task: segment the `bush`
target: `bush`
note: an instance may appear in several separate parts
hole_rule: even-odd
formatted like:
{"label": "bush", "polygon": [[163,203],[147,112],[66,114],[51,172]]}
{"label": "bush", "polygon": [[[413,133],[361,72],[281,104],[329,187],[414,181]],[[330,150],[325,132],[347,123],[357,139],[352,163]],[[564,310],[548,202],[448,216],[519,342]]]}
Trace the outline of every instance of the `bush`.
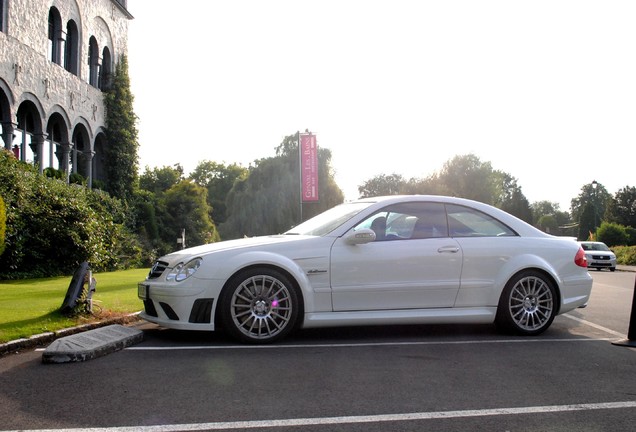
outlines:
{"label": "bush", "polygon": [[619,245],[624,245],[628,244],[628,235],[625,227],[621,225],[614,223],[606,222],[602,222],[596,233],[596,240],[602,242],[611,247]]}
{"label": "bush", "polygon": [[2,151],[0,155],[0,192],[5,198],[7,207],[6,248],[0,263],[0,279],[14,279],[26,277],[40,277],[70,274],[82,261],[88,261],[95,271],[113,270],[134,267],[140,265],[141,249],[136,238],[125,226],[126,210],[123,204],[103,193],[40,175],[33,166],[18,161],[9,153]]}
{"label": "bush", "polygon": [[6,223],[6,209],[4,201],[1,195],[0,197],[0,256],[3,254],[5,247]]}
{"label": "bush", "polygon": [[72,184],[82,185],[86,185],[86,180],[81,174],[77,173],[71,173],[69,177],[69,183]]}
{"label": "bush", "polygon": [[46,177],[51,178],[59,179],[61,180],[63,176],[63,172],[60,170],[50,167],[48,167],[43,170],[43,173]]}
{"label": "bush", "polygon": [[628,238],[627,244],[628,246],[632,246],[636,245],[636,228],[634,228],[629,226],[625,228]]}
{"label": "bush", "polygon": [[636,246],[616,246],[612,248],[617,257],[617,263],[621,265],[636,265]]}

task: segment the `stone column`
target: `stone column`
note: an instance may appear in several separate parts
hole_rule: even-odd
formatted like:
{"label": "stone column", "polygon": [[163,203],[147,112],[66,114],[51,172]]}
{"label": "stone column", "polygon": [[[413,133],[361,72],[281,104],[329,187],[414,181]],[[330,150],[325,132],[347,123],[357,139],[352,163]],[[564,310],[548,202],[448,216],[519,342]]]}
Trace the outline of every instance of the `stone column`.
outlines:
{"label": "stone column", "polygon": [[92,190],[92,176],[93,178],[92,172],[93,158],[94,160],[95,152],[93,151],[87,151],[83,153],[86,158],[87,178],[87,187]]}
{"label": "stone column", "polygon": [[66,182],[68,183],[69,177],[69,164],[71,148],[71,144],[68,141],[59,143],[58,150],[56,153],[61,170],[65,175]]}
{"label": "stone column", "polygon": [[4,142],[4,149],[11,151],[13,146],[13,142],[15,138],[14,132],[18,125],[10,122],[2,122],[2,138]]}
{"label": "stone column", "polygon": [[31,141],[30,146],[34,154],[34,161],[38,168],[40,174],[43,174],[43,165],[42,160],[43,146],[46,139],[47,134],[33,134],[31,137]]}

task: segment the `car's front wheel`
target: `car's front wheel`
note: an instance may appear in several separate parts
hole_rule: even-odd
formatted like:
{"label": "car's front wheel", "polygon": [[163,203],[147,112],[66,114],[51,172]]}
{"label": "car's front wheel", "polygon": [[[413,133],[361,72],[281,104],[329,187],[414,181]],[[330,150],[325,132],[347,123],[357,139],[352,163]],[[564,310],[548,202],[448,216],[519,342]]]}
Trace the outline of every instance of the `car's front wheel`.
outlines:
{"label": "car's front wheel", "polygon": [[515,275],[506,285],[502,293],[497,310],[496,323],[499,327],[506,331],[524,335],[536,335],[545,331],[551,324],[556,314],[557,300],[556,291],[551,280],[538,271],[527,270]]}
{"label": "car's front wheel", "polygon": [[295,287],[284,274],[276,270],[268,268],[255,268],[244,271],[230,280],[220,299],[220,315],[223,328],[233,337],[244,342],[253,343],[271,343],[283,337],[291,331],[295,325],[299,311],[299,301]]}

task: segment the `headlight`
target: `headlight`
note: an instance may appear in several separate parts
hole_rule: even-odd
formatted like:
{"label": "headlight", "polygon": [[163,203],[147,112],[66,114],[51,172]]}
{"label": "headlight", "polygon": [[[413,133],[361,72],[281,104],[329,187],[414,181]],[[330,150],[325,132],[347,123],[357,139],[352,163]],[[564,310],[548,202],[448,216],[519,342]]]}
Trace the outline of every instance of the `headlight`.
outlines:
{"label": "headlight", "polygon": [[186,279],[194,274],[199,268],[201,264],[202,260],[201,258],[196,258],[184,264],[180,263],[177,265],[170,271],[166,277],[166,281],[173,281],[180,282]]}

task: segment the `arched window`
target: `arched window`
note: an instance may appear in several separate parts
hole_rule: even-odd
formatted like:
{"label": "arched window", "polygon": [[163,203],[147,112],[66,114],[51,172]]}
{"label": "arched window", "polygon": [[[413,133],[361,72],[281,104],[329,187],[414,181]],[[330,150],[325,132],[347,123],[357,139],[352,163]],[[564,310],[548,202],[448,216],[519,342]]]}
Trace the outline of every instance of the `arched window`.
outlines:
{"label": "arched window", "polygon": [[50,61],[61,65],[61,56],[62,34],[61,17],[59,12],[55,7],[51,7],[49,11],[48,26],[48,56]]}
{"label": "arched window", "polygon": [[64,66],[66,70],[75,75],[79,74],[78,68],[79,64],[78,62],[79,50],[79,35],[77,25],[73,20],[69,20],[67,24],[66,37],[67,38],[65,48]]}
{"label": "arched window", "polygon": [[5,25],[6,20],[5,15],[5,0],[0,0],[0,30],[2,32],[6,32]]}
{"label": "arched window", "polygon": [[99,73],[99,52],[96,37],[92,36],[89,41],[88,58],[88,67],[89,72],[88,79],[89,84],[95,87],[98,87]]}
{"label": "arched window", "polygon": [[102,90],[105,90],[109,88],[111,81],[112,67],[112,63],[110,51],[107,46],[103,48],[102,55],[102,62],[100,70],[99,88]]}

